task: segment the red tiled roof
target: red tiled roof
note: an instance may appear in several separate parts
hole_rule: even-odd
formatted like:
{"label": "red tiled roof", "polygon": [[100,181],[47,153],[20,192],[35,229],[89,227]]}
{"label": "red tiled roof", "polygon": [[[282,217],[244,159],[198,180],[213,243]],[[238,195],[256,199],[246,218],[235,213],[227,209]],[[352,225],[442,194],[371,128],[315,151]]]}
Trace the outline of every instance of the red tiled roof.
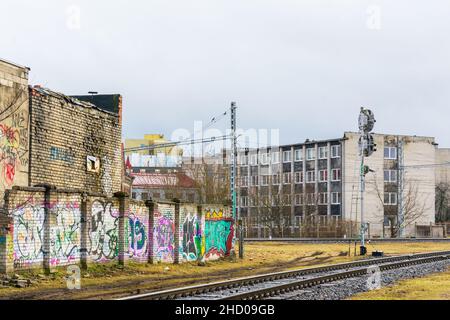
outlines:
{"label": "red tiled roof", "polygon": [[133,183],[133,187],[138,187],[161,188],[172,187],[191,188],[195,188],[195,183],[193,179],[184,174],[180,173],[133,173],[132,175],[134,178]]}

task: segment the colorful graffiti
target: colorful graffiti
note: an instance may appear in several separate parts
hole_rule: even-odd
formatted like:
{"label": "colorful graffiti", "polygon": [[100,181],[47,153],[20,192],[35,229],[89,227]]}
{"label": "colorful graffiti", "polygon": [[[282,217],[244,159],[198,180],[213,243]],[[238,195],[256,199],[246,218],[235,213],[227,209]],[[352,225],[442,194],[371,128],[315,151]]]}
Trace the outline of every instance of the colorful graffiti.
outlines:
{"label": "colorful graffiti", "polygon": [[69,201],[63,201],[58,203],[51,208],[56,218],[55,223],[51,225],[50,232],[50,264],[54,266],[69,264],[76,261],[80,258],[81,234],[80,224],[81,218],[80,205],[77,200],[73,200]]}
{"label": "colorful graffiti", "polygon": [[224,217],[224,210],[222,209],[214,210],[216,209],[208,209],[210,210],[206,210],[205,219],[207,220],[211,220],[223,219]]}
{"label": "colorful graffiti", "polygon": [[[19,269],[42,265],[44,258],[44,249],[49,248],[49,262],[51,266],[61,266],[73,263],[78,263],[81,257],[81,244],[86,242],[88,259],[93,262],[111,261],[119,256],[119,205],[118,199],[88,198],[88,206],[86,232],[87,239],[82,241],[82,216],[81,195],[56,192],[57,200],[45,204],[44,192],[35,190],[19,194],[23,191],[13,192],[7,203],[12,204],[21,203],[8,210],[11,220],[7,228],[8,232],[0,237],[0,243],[6,252],[5,256],[8,262],[13,262],[15,269]],[[234,239],[234,223],[229,211],[222,209],[206,210],[203,215],[198,215],[196,205],[180,204],[178,229],[175,231],[175,205],[156,203],[153,215],[153,229],[150,229],[151,216],[146,206],[139,202],[131,201],[124,214],[126,220],[120,225],[125,236],[124,243],[127,256],[140,262],[147,262],[150,252],[154,262],[163,262],[172,263],[175,259],[175,253],[179,254],[180,262],[214,260],[230,255]],[[176,231],[181,236],[176,239]],[[44,240],[49,242],[44,246]],[[51,199],[56,197],[52,194]]]}
{"label": "colorful graffiti", "polygon": [[43,258],[43,253],[42,249],[44,225],[45,213],[43,204],[27,203],[25,205],[18,207],[11,212],[13,219],[13,230],[9,231],[13,234],[13,254],[12,258],[15,267],[19,269],[38,263],[42,262]]}
{"label": "colorful graffiti", "polygon": [[118,236],[119,214],[118,210],[114,207],[112,202],[104,202],[96,199],[92,204],[90,221],[89,236],[89,247],[88,251],[92,259],[96,261],[101,261],[115,259],[118,255]]}
{"label": "colorful graffiti", "polygon": [[128,229],[129,240],[128,238],[129,248],[129,254],[130,258],[141,259],[147,259],[148,255],[148,228],[149,224],[148,219],[148,214],[147,210],[141,207],[134,205],[130,205],[130,212],[128,216],[129,226],[128,224],[129,231]]}
{"label": "colorful graffiti", "polygon": [[155,216],[153,232],[154,240],[154,255],[155,261],[168,262],[174,262],[174,246],[175,248],[174,239],[175,230],[174,215],[174,207],[169,205],[159,205],[157,210],[154,211]]}
{"label": "colorful graffiti", "polygon": [[181,227],[180,234],[180,244],[179,249],[180,255],[180,259],[186,261],[195,261],[200,258],[204,256],[205,247],[204,243],[205,238],[202,232],[202,221],[197,216],[194,210],[191,208],[184,207],[180,210],[182,217],[184,217]]}
{"label": "colorful graffiti", "polygon": [[3,188],[9,187],[12,185],[21,165],[24,167],[28,165],[28,155],[26,148],[28,141],[27,120],[25,111],[21,111],[12,115],[11,120],[11,125],[9,126],[4,123],[0,123],[0,164],[1,176],[0,183]]}
{"label": "colorful graffiti", "polygon": [[229,256],[230,252],[233,247],[234,235],[234,224],[232,218],[226,218],[224,214],[224,209],[218,210],[207,210],[205,216],[205,258],[209,260],[217,259],[222,257]]}
{"label": "colorful graffiti", "polygon": [[[36,199],[29,197],[24,203],[10,212],[13,219],[13,225],[10,232],[13,236],[12,260],[16,269],[23,268],[43,262],[43,251],[45,212],[45,207],[43,199]],[[50,243],[50,264],[54,266],[71,263],[79,258],[80,236],[80,221],[81,215],[78,201],[63,201],[51,202],[48,207],[52,214],[52,219],[50,222],[49,239]]]}

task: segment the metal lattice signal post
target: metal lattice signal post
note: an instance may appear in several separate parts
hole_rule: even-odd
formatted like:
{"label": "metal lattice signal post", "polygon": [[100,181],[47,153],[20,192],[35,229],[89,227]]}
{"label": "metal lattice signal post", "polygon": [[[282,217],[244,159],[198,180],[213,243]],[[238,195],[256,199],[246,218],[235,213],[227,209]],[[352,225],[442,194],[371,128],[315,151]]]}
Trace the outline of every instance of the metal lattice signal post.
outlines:
{"label": "metal lattice signal post", "polygon": [[360,166],[360,194],[361,216],[360,238],[361,240],[360,251],[360,255],[365,255],[367,251],[365,244],[365,234],[367,227],[364,218],[364,203],[365,181],[365,175],[370,171],[369,167],[365,166],[364,161],[364,157],[369,157],[372,153],[376,151],[376,144],[374,143],[374,139],[371,133],[370,133],[373,129],[374,125],[376,121],[373,114],[371,110],[362,108],[361,109],[358,121],[359,123],[359,130],[360,136],[359,140]]}
{"label": "metal lattice signal post", "polygon": [[361,255],[365,255],[366,251],[365,244],[365,230],[364,209],[364,193],[365,185],[364,164],[364,151],[361,143],[360,152],[360,204],[361,208],[360,211],[361,216],[360,237],[361,237],[360,252]]}
{"label": "metal lattice signal post", "polygon": [[[232,101],[231,106],[231,129],[232,133],[231,159],[230,182],[230,186],[232,203],[232,214],[235,224],[237,223],[239,239],[239,256],[242,260],[243,256],[243,242],[242,225],[237,213],[236,177],[237,167],[237,154],[236,117],[236,103]],[[235,255],[234,248],[234,244],[232,250],[232,255]],[[236,240],[236,233],[234,233],[234,240]],[[233,245],[235,242],[233,240]]]}

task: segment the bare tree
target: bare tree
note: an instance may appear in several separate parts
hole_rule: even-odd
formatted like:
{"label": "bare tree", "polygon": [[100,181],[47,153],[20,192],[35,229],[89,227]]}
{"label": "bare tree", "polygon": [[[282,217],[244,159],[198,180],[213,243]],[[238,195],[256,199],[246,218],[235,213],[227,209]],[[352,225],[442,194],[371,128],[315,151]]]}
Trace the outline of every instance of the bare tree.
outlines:
{"label": "bare tree", "polygon": [[283,235],[284,228],[291,226],[291,203],[290,194],[283,194],[280,187],[277,185],[269,185],[266,189],[270,189],[270,197],[269,192],[261,194],[257,187],[250,187],[248,196],[249,200],[249,205],[257,207],[258,213],[256,218],[258,226],[268,227],[271,237],[276,230],[279,235]]}
{"label": "bare tree", "polygon": [[445,222],[450,221],[450,205],[449,207],[450,199],[450,184],[446,182],[440,182],[436,187],[436,218],[437,222]]}
{"label": "bare tree", "polygon": [[193,179],[198,193],[198,198],[201,203],[224,203],[230,200],[230,176],[228,167],[222,163],[212,163],[205,161],[201,161],[201,163],[186,164],[182,167],[185,174]]}
{"label": "bare tree", "polygon": [[[404,186],[402,194],[402,202],[396,206],[392,206],[392,208],[385,206],[385,197],[384,184],[383,186],[383,190],[379,187],[376,177],[372,180],[369,180],[367,184],[372,185],[381,204],[384,209],[384,217],[388,217],[390,224],[390,229],[391,237],[398,237],[400,230],[408,227],[414,224],[430,209],[427,205],[427,196],[420,193],[419,186],[419,181],[418,181],[404,177]],[[398,211],[401,210],[403,214],[403,221],[398,220]]]}

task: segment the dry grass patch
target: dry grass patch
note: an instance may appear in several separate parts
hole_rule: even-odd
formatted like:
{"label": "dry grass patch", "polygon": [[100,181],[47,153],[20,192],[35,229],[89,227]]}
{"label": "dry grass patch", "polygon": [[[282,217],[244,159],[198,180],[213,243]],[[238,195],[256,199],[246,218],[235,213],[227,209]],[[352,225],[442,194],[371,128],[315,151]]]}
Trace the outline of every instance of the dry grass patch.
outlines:
{"label": "dry grass patch", "polygon": [[393,285],[376,290],[359,294],[349,298],[352,300],[450,300],[450,270],[446,272],[418,278],[403,280]]}

